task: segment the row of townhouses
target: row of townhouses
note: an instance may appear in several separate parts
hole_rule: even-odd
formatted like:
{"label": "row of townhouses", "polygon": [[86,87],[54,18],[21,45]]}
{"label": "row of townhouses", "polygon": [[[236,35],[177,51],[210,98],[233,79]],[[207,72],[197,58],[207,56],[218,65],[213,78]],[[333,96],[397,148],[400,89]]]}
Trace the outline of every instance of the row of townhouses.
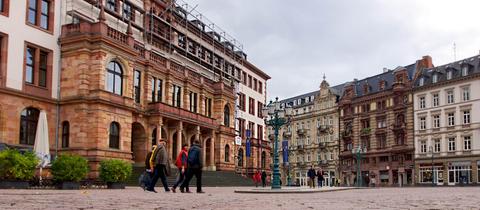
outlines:
{"label": "row of townhouses", "polygon": [[[264,137],[264,123],[260,111],[265,103],[268,75],[248,61],[242,45],[235,39],[184,2],[169,0],[0,0],[0,143],[8,146],[31,149],[35,142],[35,136],[40,112],[46,112],[51,151],[55,155],[65,152],[80,154],[88,158],[92,170],[90,177],[97,177],[98,162],[107,158],[117,158],[127,160],[141,167],[150,148],[160,139],[166,139],[170,159],[175,159],[183,144],[190,144],[196,139],[202,141],[204,169],[244,172],[266,169],[265,163],[270,161],[270,141]],[[250,155],[246,154],[245,146],[246,130],[250,130],[253,141]]]}
{"label": "row of townhouses", "polygon": [[288,163],[282,163],[283,181],[303,185],[307,184],[307,170],[311,167],[322,170],[326,185],[398,186],[420,184],[439,185],[480,184],[480,94],[473,90],[480,90],[480,55],[435,67],[430,56],[425,57],[411,64],[390,69],[384,68],[382,73],[360,80],[355,79],[350,82],[331,87],[324,78],[320,86],[320,90],[283,100],[281,106],[290,107],[294,110],[290,125],[285,127],[280,134],[280,139],[288,142]]}

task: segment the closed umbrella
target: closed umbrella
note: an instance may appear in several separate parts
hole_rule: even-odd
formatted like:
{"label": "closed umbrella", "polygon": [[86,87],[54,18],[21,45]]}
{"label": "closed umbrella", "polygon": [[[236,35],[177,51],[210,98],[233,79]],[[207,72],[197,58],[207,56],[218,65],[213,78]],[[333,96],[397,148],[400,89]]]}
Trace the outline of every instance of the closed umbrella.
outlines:
{"label": "closed umbrella", "polygon": [[34,147],[34,151],[36,155],[39,159],[40,161],[38,166],[40,167],[40,185],[42,181],[42,169],[50,163],[49,141],[48,132],[48,128],[47,117],[45,111],[42,110],[40,113],[36,131],[35,142]]}

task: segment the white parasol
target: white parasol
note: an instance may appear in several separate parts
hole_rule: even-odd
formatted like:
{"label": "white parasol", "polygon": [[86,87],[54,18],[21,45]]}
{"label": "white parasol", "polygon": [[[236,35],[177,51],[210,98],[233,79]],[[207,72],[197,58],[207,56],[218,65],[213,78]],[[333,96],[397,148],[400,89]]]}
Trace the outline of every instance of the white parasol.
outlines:
{"label": "white parasol", "polygon": [[40,161],[38,166],[40,167],[40,185],[42,181],[42,169],[50,163],[49,139],[48,134],[48,126],[47,119],[45,111],[41,110],[37,126],[35,139],[34,150],[34,151],[36,155],[39,159]]}

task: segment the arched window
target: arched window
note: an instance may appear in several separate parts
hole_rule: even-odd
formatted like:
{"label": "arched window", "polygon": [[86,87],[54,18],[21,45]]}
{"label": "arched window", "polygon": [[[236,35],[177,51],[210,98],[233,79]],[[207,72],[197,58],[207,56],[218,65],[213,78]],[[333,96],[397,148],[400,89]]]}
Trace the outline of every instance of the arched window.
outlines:
{"label": "arched window", "polygon": [[230,162],[230,148],[228,144],[225,146],[225,162]]}
{"label": "arched window", "polygon": [[113,122],[110,124],[109,135],[109,146],[110,148],[119,149],[120,141],[120,126],[118,122]]}
{"label": "arched window", "polygon": [[152,146],[155,145],[157,145],[157,128],[155,128],[152,133]]}
{"label": "arched window", "polygon": [[20,144],[33,145],[34,145],[36,132],[37,125],[40,111],[38,109],[32,108],[26,108],[28,109],[24,109],[21,113],[20,126]]}
{"label": "arched window", "polygon": [[69,146],[69,123],[68,121],[64,121],[62,124],[62,148],[68,148]]}
{"label": "arched window", "polygon": [[266,153],[264,150],[261,155],[261,165],[262,169],[265,169],[266,165]]}
{"label": "arched window", "polygon": [[239,149],[238,152],[238,165],[239,167],[243,167],[243,163],[244,155],[243,149]]}
{"label": "arched window", "polygon": [[107,91],[111,92],[115,94],[122,95],[122,86],[123,72],[122,68],[118,62],[114,61],[113,61],[108,64],[107,69],[107,74],[106,81]]}
{"label": "arched window", "polygon": [[224,110],[224,126],[229,127],[230,125],[230,110],[228,105],[229,104],[225,105]]}

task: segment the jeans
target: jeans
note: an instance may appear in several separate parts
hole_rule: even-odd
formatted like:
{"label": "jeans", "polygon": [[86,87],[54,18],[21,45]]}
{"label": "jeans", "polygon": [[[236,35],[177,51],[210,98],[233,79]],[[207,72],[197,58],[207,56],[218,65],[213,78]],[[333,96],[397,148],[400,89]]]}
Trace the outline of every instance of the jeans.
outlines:
{"label": "jeans", "polygon": [[165,191],[169,191],[165,172],[166,170],[166,166],[164,165],[157,164],[154,169],[153,177],[149,187],[148,190],[154,190],[154,188],[159,178],[160,178]]}
{"label": "jeans", "polygon": [[323,180],[318,180],[318,186],[319,188],[323,186]]}
{"label": "jeans", "polygon": [[181,190],[188,187],[189,183],[195,174],[196,180],[197,193],[202,191],[201,187],[202,187],[201,181],[202,177],[202,169],[200,168],[188,168],[185,177],[185,179],[180,187]]}
{"label": "jeans", "polygon": [[[177,179],[174,185],[173,186],[174,189],[178,186],[182,184],[185,180],[185,175],[187,170],[185,170],[185,173],[182,173],[182,169],[180,168],[179,167],[178,175]],[[186,185],[186,191],[189,191],[189,185]]]}

